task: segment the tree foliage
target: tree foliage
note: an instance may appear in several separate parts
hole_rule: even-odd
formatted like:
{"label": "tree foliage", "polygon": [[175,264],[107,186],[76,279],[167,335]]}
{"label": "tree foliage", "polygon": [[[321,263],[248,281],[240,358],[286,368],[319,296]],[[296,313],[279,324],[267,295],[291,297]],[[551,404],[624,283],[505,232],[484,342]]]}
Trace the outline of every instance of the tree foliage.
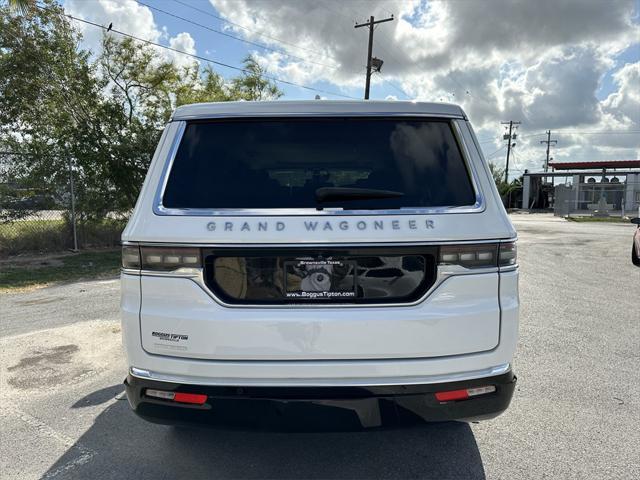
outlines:
{"label": "tree foliage", "polygon": [[229,95],[235,99],[250,100],[270,100],[278,98],[283,94],[275,84],[264,78],[266,71],[251,55],[244,58],[244,71],[241,76],[232,80]]}
{"label": "tree foliage", "polygon": [[514,179],[510,182],[505,182],[505,169],[490,161],[488,165],[492,175],[497,188],[500,195],[504,198],[510,194],[514,191],[521,187],[522,183],[521,179]]}
{"label": "tree foliage", "polygon": [[40,186],[46,183],[53,187],[68,184],[67,158],[87,159],[86,150],[99,148],[99,144],[88,140],[96,137],[96,112],[100,106],[101,85],[89,60],[89,53],[78,48],[79,37],[60,14],[60,7],[48,0],[45,9],[29,9],[23,13],[8,12],[4,6],[0,23],[0,144],[3,149],[21,154],[12,157],[6,173],[25,182]]}
{"label": "tree foliage", "polygon": [[66,192],[70,165],[75,179],[79,208],[86,217],[101,217],[110,212],[125,212],[132,208],[162,130],[176,106],[193,102],[277,99],[282,94],[273,83],[264,78],[265,70],[251,57],[245,58],[245,70],[240,76],[227,80],[212,69],[194,62],[186,66],[179,66],[167,59],[159,49],[127,38],[122,40],[112,34],[104,35],[101,52],[96,55],[80,48],[80,35],[70,24],[61,7],[53,0],[43,0],[41,8],[18,9],[0,5],[0,149],[19,153],[11,156],[4,174],[23,183],[47,187],[51,191]]}
{"label": "tree foliage", "polygon": [[24,14],[28,12],[30,8],[32,8],[35,3],[35,0],[9,0],[8,3],[13,10],[18,12]]}

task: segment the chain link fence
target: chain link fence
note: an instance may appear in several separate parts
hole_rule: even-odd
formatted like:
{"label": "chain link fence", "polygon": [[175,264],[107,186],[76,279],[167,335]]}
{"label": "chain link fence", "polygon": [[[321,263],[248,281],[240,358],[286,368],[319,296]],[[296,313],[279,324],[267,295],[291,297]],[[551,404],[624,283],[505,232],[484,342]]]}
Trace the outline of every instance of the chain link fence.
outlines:
{"label": "chain link fence", "polygon": [[584,216],[615,217],[634,217],[639,215],[640,201],[640,182],[627,181],[623,183],[613,182],[589,182],[576,185],[557,185],[554,190],[554,214],[560,216]]}
{"label": "chain link fence", "polygon": [[11,159],[14,154],[4,152],[0,154],[0,257],[5,257],[22,254],[32,254],[99,247],[111,247],[119,245],[121,232],[126,224],[126,215],[108,215],[100,219],[89,219],[79,204],[75,195],[74,176],[70,174],[66,175],[67,181],[65,185],[52,185],[44,179],[38,181],[16,178],[11,172]]}

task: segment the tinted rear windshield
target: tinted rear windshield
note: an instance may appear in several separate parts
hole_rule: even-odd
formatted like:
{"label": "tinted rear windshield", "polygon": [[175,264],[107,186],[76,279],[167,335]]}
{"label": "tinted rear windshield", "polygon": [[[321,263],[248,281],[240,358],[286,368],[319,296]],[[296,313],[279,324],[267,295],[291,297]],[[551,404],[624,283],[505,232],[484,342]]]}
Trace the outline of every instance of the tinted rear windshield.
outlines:
{"label": "tinted rear windshield", "polygon": [[[163,196],[163,205],[168,208],[228,209],[300,208],[386,209],[474,205],[475,195],[465,163],[449,122],[444,120],[350,118],[298,119],[225,120],[188,123],[172,166]],[[328,190],[330,195],[318,196],[319,189]]]}

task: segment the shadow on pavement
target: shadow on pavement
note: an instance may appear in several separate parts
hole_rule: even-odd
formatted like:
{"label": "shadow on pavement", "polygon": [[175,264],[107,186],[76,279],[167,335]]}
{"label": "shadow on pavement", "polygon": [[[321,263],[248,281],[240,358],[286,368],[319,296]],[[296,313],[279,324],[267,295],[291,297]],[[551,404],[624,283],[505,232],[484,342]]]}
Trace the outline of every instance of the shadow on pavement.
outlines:
{"label": "shadow on pavement", "polygon": [[[135,416],[125,399],[110,405],[95,420],[93,425],[45,474],[43,479],[62,471],[61,477],[74,479],[135,478],[143,479],[258,478],[389,478],[485,479],[481,456],[472,432],[468,424],[448,423],[425,425],[402,429],[331,433],[280,433],[173,427],[150,424]],[[113,386],[93,393],[76,403],[73,407],[102,403],[119,391]],[[77,457],[83,450],[96,452],[86,462],[78,461]]]}
{"label": "shadow on pavement", "polygon": [[119,394],[123,392],[122,384],[117,384],[96,391],[84,397],[76,402],[72,407],[73,409],[99,405],[111,400]]}

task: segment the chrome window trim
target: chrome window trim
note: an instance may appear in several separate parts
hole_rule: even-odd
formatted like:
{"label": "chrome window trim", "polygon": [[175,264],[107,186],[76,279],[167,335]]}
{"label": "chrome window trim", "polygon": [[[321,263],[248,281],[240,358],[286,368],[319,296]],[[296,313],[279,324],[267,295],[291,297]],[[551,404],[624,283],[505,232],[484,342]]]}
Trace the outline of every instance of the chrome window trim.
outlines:
{"label": "chrome window trim", "polygon": [[313,208],[293,208],[271,209],[248,208],[230,209],[170,208],[165,207],[162,202],[169,175],[187,124],[186,120],[179,120],[180,124],[172,142],[167,158],[164,163],[160,181],[155,192],[152,209],[154,214],[160,216],[235,216],[240,217],[263,216],[365,216],[388,215],[428,215],[451,214],[482,213],[486,208],[486,199],[480,187],[479,173],[476,167],[476,162],[472,161],[471,151],[464,139],[459,123],[462,118],[448,115],[412,114],[365,113],[357,114],[344,113],[343,115],[330,114],[324,115],[305,114],[295,115],[281,115],[277,114],[248,116],[226,115],[212,116],[211,119],[228,118],[269,118],[286,117],[309,118],[321,116],[335,117],[339,116],[352,117],[378,117],[441,118],[448,119],[461,152],[463,161],[469,173],[476,200],[474,204],[469,206],[417,207],[405,207],[398,209],[360,210],[325,209],[320,211]]}
{"label": "chrome window trim", "polygon": [[191,243],[169,242],[131,241],[125,241],[121,242],[123,246],[135,246],[184,247],[217,248],[236,248],[240,246],[254,248],[285,248],[289,247],[294,248],[310,248],[317,247],[321,248],[332,247],[399,247],[453,245],[493,243],[508,243],[517,241],[517,237],[474,240],[453,240],[431,241],[407,242],[350,242],[346,243],[342,242],[330,243],[326,242],[322,243],[254,243],[245,242],[231,243]]}
{"label": "chrome window trim", "polygon": [[170,172],[183,136],[186,129],[186,121],[180,121],[168,154],[167,159],[165,159],[159,183],[156,190],[153,202],[153,212],[157,215],[177,215],[177,213],[172,213],[174,209],[168,209],[163,206],[162,200]]}

